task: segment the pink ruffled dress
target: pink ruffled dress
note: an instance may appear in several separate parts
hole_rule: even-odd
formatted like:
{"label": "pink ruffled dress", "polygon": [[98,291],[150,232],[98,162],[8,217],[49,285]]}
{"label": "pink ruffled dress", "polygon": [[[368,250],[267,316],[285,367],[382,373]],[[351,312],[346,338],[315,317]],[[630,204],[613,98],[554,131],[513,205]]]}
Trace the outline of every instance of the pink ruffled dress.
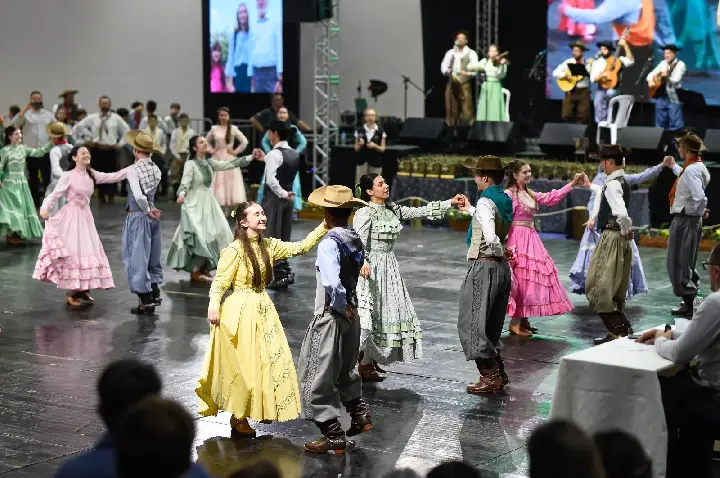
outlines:
{"label": "pink ruffled dress", "polygon": [[513,252],[513,258],[510,262],[512,273],[512,289],[506,313],[512,318],[520,318],[559,315],[574,309],[559,279],[557,268],[544,246],[533,224],[533,219],[538,210],[538,206],[555,206],[573,189],[570,183],[563,188],[546,193],[533,192],[531,196],[516,189],[509,189],[505,192],[513,199],[513,221],[508,236],[508,248]]}
{"label": "pink ruffled dress", "polygon": [[[45,198],[42,208],[46,209],[62,196],[68,201],[57,213],[46,221],[40,253],[34,269],[33,278],[42,281],[56,284],[58,288],[74,291],[114,288],[114,284],[109,264],[96,229],[93,216],[89,206],[95,184],[86,171],[75,168],[63,174],[53,192]],[[118,183],[127,177],[127,168],[114,173],[103,173],[93,170],[93,175],[97,184]]]}

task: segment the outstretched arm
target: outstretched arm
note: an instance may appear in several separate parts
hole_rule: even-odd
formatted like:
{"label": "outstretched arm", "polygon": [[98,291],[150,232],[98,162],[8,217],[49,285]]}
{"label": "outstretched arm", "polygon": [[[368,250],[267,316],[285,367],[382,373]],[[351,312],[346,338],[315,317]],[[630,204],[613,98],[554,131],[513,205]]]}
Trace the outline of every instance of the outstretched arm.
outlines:
{"label": "outstretched arm", "polygon": [[424,218],[433,219],[441,219],[451,206],[451,199],[443,201],[434,201],[420,207],[395,206],[399,212],[400,218],[403,219]]}
{"label": "outstretched arm", "polygon": [[535,192],[535,197],[538,205],[547,206],[554,206],[558,204],[561,200],[569,194],[573,187],[573,183],[567,183],[563,188],[551,190],[550,192],[544,193],[539,193]]}
{"label": "outstretched arm", "polygon": [[291,257],[305,254],[310,251],[313,247],[319,243],[329,230],[323,221],[317,228],[310,232],[306,238],[298,242],[286,242],[276,239],[267,239],[269,252],[272,261],[275,261]]}

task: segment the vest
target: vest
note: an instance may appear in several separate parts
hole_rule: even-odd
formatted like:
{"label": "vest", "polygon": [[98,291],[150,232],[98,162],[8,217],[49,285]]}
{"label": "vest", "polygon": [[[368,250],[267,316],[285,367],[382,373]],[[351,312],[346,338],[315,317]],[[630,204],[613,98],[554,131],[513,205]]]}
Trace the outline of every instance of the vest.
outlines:
{"label": "vest", "polygon": [[[281,153],[283,157],[283,162],[276,172],[276,177],[280,185],[284,190],[288,191],[292,190],[293,181],[299,170],[300,162],[300,155],[295,150],[288,148],[277,148]],[[265,187],[264,194],[273,194],[266,182]]]}
{"label": "vest", "polygon": [[70,166],[69,152],[73,149],[67,146],[70,146],[66,144],[61,146],[60,150],[61,152],[61,156],[59,162],[59,164],[63,171],[68,171]]}
{"label": "vest", "polygon": [[[358,166],[367,163],[372,167],[382,167],[383,163],[383,153],[369,148],[367,145],[366,129],[363,127],[358,128],[357,133],[359,137],[364,139],[365,142],[358,152]],[[379,125],[372,138],[372,142],[378,145],[380,145],[382,141],[384,130]]]}
{"label": "vest", "polygon": [[[462,84],[467,83],[469,80],[475,78],[470,76],[464,76],[454,73],[450,76],[452,80]],[[470,62],[469,54],[460,59],[461,71],[466,71]],[[452,66],[454,66],[455,53],[453,56],[453,61]]]}
{"label": "vest", "polygon": [[[634,25],[630,26],[628,35],[626,39],[631,46],[636,47],[650,46],[653,42],[656,23],[654,5],[653,0],[642,0],[641,10],[638,22]],[[615,24],[613,26],[619,38],[628,26]]]}
{"label": "vest", "polygon": [[[612,214],[612,210],[607,200],[605,193],[607,187],[607,183],[602,187],[601,203],[597,219],[597,228],[601,233],[604,229],[619,230],[620,228],[618,218]],[[624,176],[612,179],[620,183],[623,193],[623,199],[627,207],[629,204],[631,192],[630,188]]]}
{"label": "vest", "polygon": [[[350,250],[345,244],[340,236],[331,232],[326,236],[337,244],[340,256],[340,280],[342,285],[346,291],[346,302],[354,308],[357,308],[358,304],[356,290],[362,262],[362,251],[360,251],[360,257],[354,257],[350,254]],[[326,296],[326,305],[329,305],[329,298]]]}
{"label": "vest", "polygon": [[[467,257],[471,259],[476,259],[482,256],[488,256],[493,255],[485,240],[482,227],[481,225],[474,215],[471,221],[472,234],[471,245],[470,245]],[[501,220],[498,209],[493,202],[493,206],[495,214],[494,223],[495,221],[495,232],[504,247],[507,241],[507,237],[512,223],[506,223]]]}

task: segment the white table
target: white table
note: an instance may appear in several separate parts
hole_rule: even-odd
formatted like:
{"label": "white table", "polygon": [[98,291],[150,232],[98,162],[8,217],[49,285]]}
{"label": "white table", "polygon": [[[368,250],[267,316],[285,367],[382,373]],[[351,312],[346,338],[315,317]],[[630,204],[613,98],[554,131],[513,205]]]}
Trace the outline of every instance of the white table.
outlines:
{"label": "white table", "polygon": [[660,357],[657,353],[654,345],[639,344],[628,338],[622,338],[566,356],[561,359],[549,418],[571,420],[590,434],[615,429],[621,429],[637,437],[653,461],[654,477],[665,478],[667,446],[667,430],[658,377],[659,373],[672,373],[675,364]]}

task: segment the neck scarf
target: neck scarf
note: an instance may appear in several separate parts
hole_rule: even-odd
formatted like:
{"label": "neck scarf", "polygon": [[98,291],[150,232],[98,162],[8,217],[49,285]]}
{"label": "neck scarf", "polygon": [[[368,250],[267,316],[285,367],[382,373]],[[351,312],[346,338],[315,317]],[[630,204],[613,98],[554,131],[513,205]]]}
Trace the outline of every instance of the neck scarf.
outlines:
{"label": "neck scarf", "polygon": [[[513,213],[513,207],[512,200],[504,191],[502,187],[498,185],[494,185],[480,193],[480,198],[488,198],[494,203],[498,210],[501,221],[505,223],[509,223],[512,221]],[[466,238],[466,244],[470,247],[472,236],[472,222],[468,228],[468,232]]]}
{"label": "neck scarf", "polygon": [[693,164],[702,162],[701,157],[697,156],[686,160],[684,164],[681,172],[674,183],[669,194],[669,203],[671,207],[673,206],[677,188],[680,178],[684,172],[686,168]]}

